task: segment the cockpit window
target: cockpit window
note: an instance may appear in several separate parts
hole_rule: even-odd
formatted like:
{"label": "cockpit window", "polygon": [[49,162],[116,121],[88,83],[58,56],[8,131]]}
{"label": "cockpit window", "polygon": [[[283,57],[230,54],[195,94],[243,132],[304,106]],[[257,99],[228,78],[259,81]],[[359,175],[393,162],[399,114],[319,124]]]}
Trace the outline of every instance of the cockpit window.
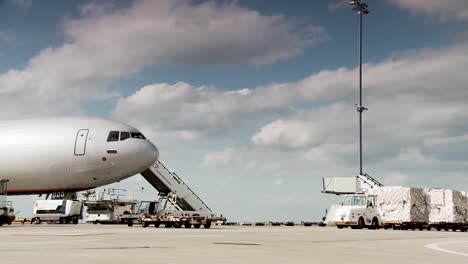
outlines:
{"label": "cockpit window", "polygon": [[132,132],[130,133],[132,138],[141,139],[146,139],[142,133],[136,132]]}
{"label": "cockpit window", "polygon": [[120,140],[122,141],[127,139],[130,138],[130,133],[128,132],[120,132]]}
{"label": "cockpit window", "polygon": [[119,139],[119,131],[110,131],[108,137],[107,142],[109,142],[118,141]]}

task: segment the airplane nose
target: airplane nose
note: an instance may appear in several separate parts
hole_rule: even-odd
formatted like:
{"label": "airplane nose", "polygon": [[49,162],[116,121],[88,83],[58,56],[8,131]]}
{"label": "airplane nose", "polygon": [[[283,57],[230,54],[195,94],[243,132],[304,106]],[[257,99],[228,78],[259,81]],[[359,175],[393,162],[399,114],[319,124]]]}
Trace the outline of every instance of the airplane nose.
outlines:
{"label": "airplane nose", "polygon": [[153,160],[152,164],[156,162],[159,158],[159,152],[158,148],[152,143],[150,142],[148,143],[152,146],[150,148],[150,152],[149,156],[153,158]]}
{"label": "airplane nose", "polygon": [[153,165],[159,158],[159,151],[157,147],[152,143],[149,141],[148,140],[149,148],[148,153],[148,157],[151,161],[151,165]]}

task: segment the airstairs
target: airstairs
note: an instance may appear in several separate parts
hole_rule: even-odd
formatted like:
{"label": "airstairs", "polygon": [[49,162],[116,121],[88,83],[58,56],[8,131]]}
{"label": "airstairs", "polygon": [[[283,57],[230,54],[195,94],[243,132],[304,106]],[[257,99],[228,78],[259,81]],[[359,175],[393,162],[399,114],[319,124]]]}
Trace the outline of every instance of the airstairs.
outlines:
{"label": "airstairs", "polygon": [[344,194],[355,194],[364,193],[369,190],[376,187],[382,187],[383,185],[378,181],[374,178],[367,174],[360,175],[348,177],[323,177],[323,182],[322,193],[326,193],[339,195]]}
{"label": "airstairs", "polygon": [[173,200],[178,210],[185,211],[212,211],[190,187],[174,172],[170,172],[158,159],[150,168],[140,173],[159,193],[159,196],[164,198]]}
{"label": "airstairs", "polygon": [[377,186],[377,187],[381,187],[384,185],[382,184],[374,178],[369,175],[365,173],[365,174],[358,175],[357,178],[359,178],[362,182],[366,184],[370,187],[373,188]]}

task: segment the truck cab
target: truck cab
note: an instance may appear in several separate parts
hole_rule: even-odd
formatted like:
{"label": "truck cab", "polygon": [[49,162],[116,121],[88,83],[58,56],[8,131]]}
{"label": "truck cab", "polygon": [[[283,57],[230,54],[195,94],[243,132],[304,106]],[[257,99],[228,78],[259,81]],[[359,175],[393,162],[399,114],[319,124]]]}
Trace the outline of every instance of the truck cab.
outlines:
{"label": "truck cab", "polygon": [[337,208],[335,211],[334,224],[340,229],[344,228],[349,226],[354,229],[361,229],[367,227],[370,229],[378,229],[381,224],[381,218],[376,205],[377,200],[375,195],[354,194],[352,195],[345,195],[344,200],[341,207]]}
{"label": "truck cab", "polygon": [[0,180],[0,227],[4,224],[6,224],[10,225],[15,218],[14,211],[11,201],[7,201],[7,180]]}

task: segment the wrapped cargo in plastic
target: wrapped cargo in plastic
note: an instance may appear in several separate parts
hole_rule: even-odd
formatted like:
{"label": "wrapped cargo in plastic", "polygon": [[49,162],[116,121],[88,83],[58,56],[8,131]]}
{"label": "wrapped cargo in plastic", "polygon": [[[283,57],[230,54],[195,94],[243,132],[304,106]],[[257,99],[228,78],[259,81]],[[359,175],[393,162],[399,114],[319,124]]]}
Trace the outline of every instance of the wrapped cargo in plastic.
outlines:
{"label": "wrapped cargo in plastic", "polygon": [[402,223],[400,222],[427,223],[429,220],[429,209],[427,204],[426,195],[422,188],[395,186],[385,186],[383,187],[376,187],[370,190],[367,194],[373,194],[377,195],[377,207],[381,215],[383,222],[389,222]]}
{"label": "wrapped cargo in plastic", "polygon": [[459,191],[447,189],[425,189],[428,197],[430,210],[429,219],[429,223],[468,223],[468,198],[465,193]]}

